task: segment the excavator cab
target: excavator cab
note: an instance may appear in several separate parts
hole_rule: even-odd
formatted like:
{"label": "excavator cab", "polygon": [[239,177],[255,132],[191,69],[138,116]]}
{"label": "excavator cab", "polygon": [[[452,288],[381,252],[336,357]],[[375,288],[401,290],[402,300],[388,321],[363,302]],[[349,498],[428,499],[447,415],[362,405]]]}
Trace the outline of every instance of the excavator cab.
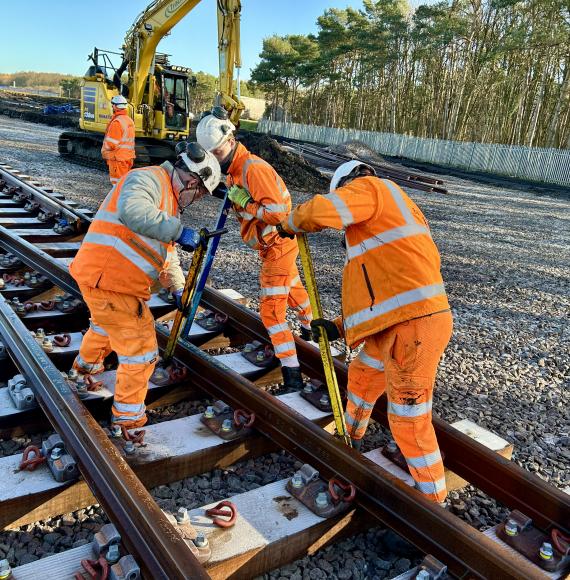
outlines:
{"label": "excavator cab", "polygon": [[162,75],[162,107],[164,115],[165,130],[181,131],[185,131],[187,126],[187,119],[189,115],[188,82],[188,77],[186,73],[171,71],[164,71]]}

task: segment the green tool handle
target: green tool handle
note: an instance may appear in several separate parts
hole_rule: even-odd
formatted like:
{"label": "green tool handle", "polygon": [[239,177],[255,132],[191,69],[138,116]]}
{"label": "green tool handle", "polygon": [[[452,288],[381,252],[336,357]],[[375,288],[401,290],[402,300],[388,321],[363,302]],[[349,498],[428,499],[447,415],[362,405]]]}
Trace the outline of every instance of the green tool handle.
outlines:
{"label": "green tool handle", "polygon": [[[351,447],[351,441],[346,429],[342,407],[342,403],[336,375],[334,368],[334,363],[327,334],[323,328],[320,328],[319,347],[324,369],[326,382],[331,402],[336,429],[338,436],[342,438],[347,445]],[[307,290],[314,318],[323,318],[322,308],[314,271],[313,263],[306,234],[297,234],[297,239],[299,247],[302,266],[304,274]]]}
{"label": "green tool handle", "polygon": [[177,310],[173,324],[166,347],[164,351],[162,364],[165,366],[170,362],[173,356],[175,348],[185,323],[188,309],[190,307],[204,259],[207,253],[207,241],[212,238],[223,234],[229,231],[225,228],[211,231],[203,228],[200,232],[201,242],[194,252],[190,267],[181,298],[181,307]]}

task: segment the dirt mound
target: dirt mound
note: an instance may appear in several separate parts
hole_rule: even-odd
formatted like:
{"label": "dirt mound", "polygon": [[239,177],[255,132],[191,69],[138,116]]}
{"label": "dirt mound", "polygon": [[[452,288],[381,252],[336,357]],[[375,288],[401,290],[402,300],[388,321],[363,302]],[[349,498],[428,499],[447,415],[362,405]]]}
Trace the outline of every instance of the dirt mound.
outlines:
{"label": "dirt mound", "polygon": [[284,150],[278,142],[265,134],[253,132],[238,132],[237,139],[241,142],[253,153],[267,161],[281,176],[289,189],[305,191],[315,193],[328,190],[328,180],[314,167],[297,154]]}
{"label": "dirt mound", "polygon": [[326,149],[333,153],[348,156],[352,158],[357,158],[363,161],[376,164],[380,164],[385,163],[385,159],[361,141],[354,140],[352,141],[348,141],[342,144],[331,146]]}
{"label": "dirt mound", "polygon": [[33,95],[21,94],[5,91],[0,91],[0,115],[17,118],[31,122],[66,128],[79,128],[79,113],[74,113],[54,114],[48,115],[44,114],[43,110],[46,105],[60,105],[63,103],[70,103],[79,108],[79,100],[73,99],[62,99],[55,97],[46,97],[39,95]]}

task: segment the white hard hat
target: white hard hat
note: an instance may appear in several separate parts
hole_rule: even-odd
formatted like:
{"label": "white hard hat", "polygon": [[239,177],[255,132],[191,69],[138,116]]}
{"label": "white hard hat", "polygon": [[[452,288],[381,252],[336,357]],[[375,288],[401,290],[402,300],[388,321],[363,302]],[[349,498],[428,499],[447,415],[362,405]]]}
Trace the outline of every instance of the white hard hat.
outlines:
{"label": "white hard hat", "polygon": [[343,178],[348,176],[357,168],[361,166],[367,167],[376,175],[375,169],[369,165],[359,160],[351,160],[340,165],[335,171],[331,179],[330,186],[330,193],[337,189],[339,183]]}
{"label": "white hard hat", "polygon": [[196,136],[198,143],[208,151],[215,149],[220,146],[231,137],[236,128],[227,117],[227,113],[223,108],[218,106],[213,109],[212,113],[208,114],[201,119],[196,128]]}
{"label": "white hard hat", "polygon": [[188,142],[184,148],[177,147],[178,159],[182,160],[189,171],[198,175],[210,193],[217,187],[221,179],[221,171],[219,163],[213,154],[205,150],[200,144],[193,142]]}
{"label": "white hard hat", "polygon": [[116,107],[118,109],[124,109],[126,108],[128,103],[126,98],[121,95],[117,95],[113,97],[112,97],[111,101],[112,105]]}

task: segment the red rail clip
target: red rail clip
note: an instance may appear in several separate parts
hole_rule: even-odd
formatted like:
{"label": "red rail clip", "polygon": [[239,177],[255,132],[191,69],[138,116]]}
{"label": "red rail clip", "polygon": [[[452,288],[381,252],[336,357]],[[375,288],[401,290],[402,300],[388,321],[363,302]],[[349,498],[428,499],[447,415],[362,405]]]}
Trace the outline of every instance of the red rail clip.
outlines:
{"label": "red rail clip", "polygon": [[[343,501],[348,503],[353,501],[356,494],[356,490],[353,484],[345,484],[334,478],[329,479],[329,485],[328,489],[332,499],[335,504],[342,500]],[[338,494],[335,488],[336,487],[345,492],[341,495]]]}
{"label": "red rail clip", "polygon": [[[34,445],[29,445],[31,446],[26,447],[23,453],[22,459],[19,465],[19,470],[23,470],[32,471],[36,469],[38,465],[42,464],[46,461],[46,457],[42,456],[40,451],[38,447]],[[31,458],[29,457],[32,452],[35,456]]]}
{"label": "red rail clip", "polygon": [[[213,508],[206,510],[206,515],[211,517],[214,524],[220,527],[225,528],[233,526],[237,518],[237,508],[233,503],[227,500],[226,499]],[[216,516],[228,517],[230,520],[223,520]],[[226,510],[221,508],[229,508]]]}
{"label": "red rail clip", "polygon": [[234,412],[234,423],[236,427],[250,428],[253,424],[255,420],[255,413],[248,413],[242,409],[236,409]]}

